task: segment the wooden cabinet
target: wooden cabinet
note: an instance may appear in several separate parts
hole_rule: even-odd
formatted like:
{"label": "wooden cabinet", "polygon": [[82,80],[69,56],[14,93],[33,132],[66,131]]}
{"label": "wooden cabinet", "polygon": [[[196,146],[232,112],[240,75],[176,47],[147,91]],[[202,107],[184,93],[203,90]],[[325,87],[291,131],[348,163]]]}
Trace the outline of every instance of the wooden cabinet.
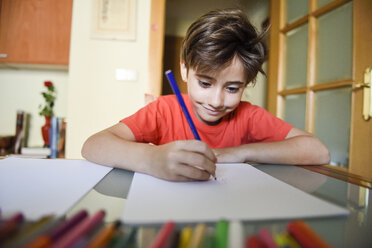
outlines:
{"label": "wooden cabinet", "polygon": [[68,65],[69,59],[70,38],[72,11],[72,0],[0,0],[0,63],[44,64],[49,65]]}

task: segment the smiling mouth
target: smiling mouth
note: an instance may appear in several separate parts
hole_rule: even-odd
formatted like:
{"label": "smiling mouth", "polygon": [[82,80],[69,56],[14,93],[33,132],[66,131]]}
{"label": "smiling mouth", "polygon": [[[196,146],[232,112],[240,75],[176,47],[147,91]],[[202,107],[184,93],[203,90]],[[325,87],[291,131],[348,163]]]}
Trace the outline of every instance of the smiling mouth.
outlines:
{"label": "smiling mouth", "polygon": [[207,108],[205,108],[206,111],[209,115],[216,116],[220,115],[223,111],[221,110],[214,110]]}

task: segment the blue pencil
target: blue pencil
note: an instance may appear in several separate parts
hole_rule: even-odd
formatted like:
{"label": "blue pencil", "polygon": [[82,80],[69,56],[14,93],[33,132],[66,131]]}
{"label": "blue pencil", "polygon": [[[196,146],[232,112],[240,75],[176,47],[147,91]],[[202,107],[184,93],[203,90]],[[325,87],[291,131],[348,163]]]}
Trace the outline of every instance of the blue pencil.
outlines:
{"label": "blue pencil", "polygon": [[176,81],[171,71],[172,70],[169,70],[165,72],[165,74],[167,77],[180,105],[186,118],[191,130],[193,134],[195,139],[200,140],[201,140],[196,128],[187,109],[184,101],[182,96],[180,92]]}

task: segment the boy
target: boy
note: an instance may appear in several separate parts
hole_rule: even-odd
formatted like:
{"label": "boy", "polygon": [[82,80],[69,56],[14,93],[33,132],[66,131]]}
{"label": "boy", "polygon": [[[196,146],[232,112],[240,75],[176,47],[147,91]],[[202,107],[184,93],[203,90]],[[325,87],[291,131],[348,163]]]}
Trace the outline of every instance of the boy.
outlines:
{"label": "boy", "polygon": [[241,10],[227,9],[210,12],[200,17],[189,28],[182,46],[181,63],[181,77],[188,85],[188,95],[183,95],[187,107],[198,131],[202,141],[194,140],[193,135],[178,103],[175,95],[161,96],[155,101],[146,106],[133,115],[122,120],[118,123],[88,138],[82,149],[82,154],[86,159],[101,164],[149,174],[159,178],[174,181],[208,180],[215,172],[215,162],[251,162],[285,164],[325,164],[329,162],[329,152],[319,139],[311,134],[293,127],[289,124],[273,116],[263,109],[248,102],[242,102],[241,98],[246,85],[253,82],[258,72],[264,73],[261,67],[265,57],[265,50],[260,37]]}

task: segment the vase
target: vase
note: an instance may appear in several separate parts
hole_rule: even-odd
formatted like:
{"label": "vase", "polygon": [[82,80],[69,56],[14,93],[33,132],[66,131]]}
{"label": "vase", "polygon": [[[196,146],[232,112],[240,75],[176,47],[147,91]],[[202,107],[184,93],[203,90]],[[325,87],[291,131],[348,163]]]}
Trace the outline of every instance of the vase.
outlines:
{"label": "vase", "polygon": [[51,127],[51,116],[44,116],[45,118],[45,123],[41,128],[42,135],[44,143],[44,147],[49,147],[49,131]]}

